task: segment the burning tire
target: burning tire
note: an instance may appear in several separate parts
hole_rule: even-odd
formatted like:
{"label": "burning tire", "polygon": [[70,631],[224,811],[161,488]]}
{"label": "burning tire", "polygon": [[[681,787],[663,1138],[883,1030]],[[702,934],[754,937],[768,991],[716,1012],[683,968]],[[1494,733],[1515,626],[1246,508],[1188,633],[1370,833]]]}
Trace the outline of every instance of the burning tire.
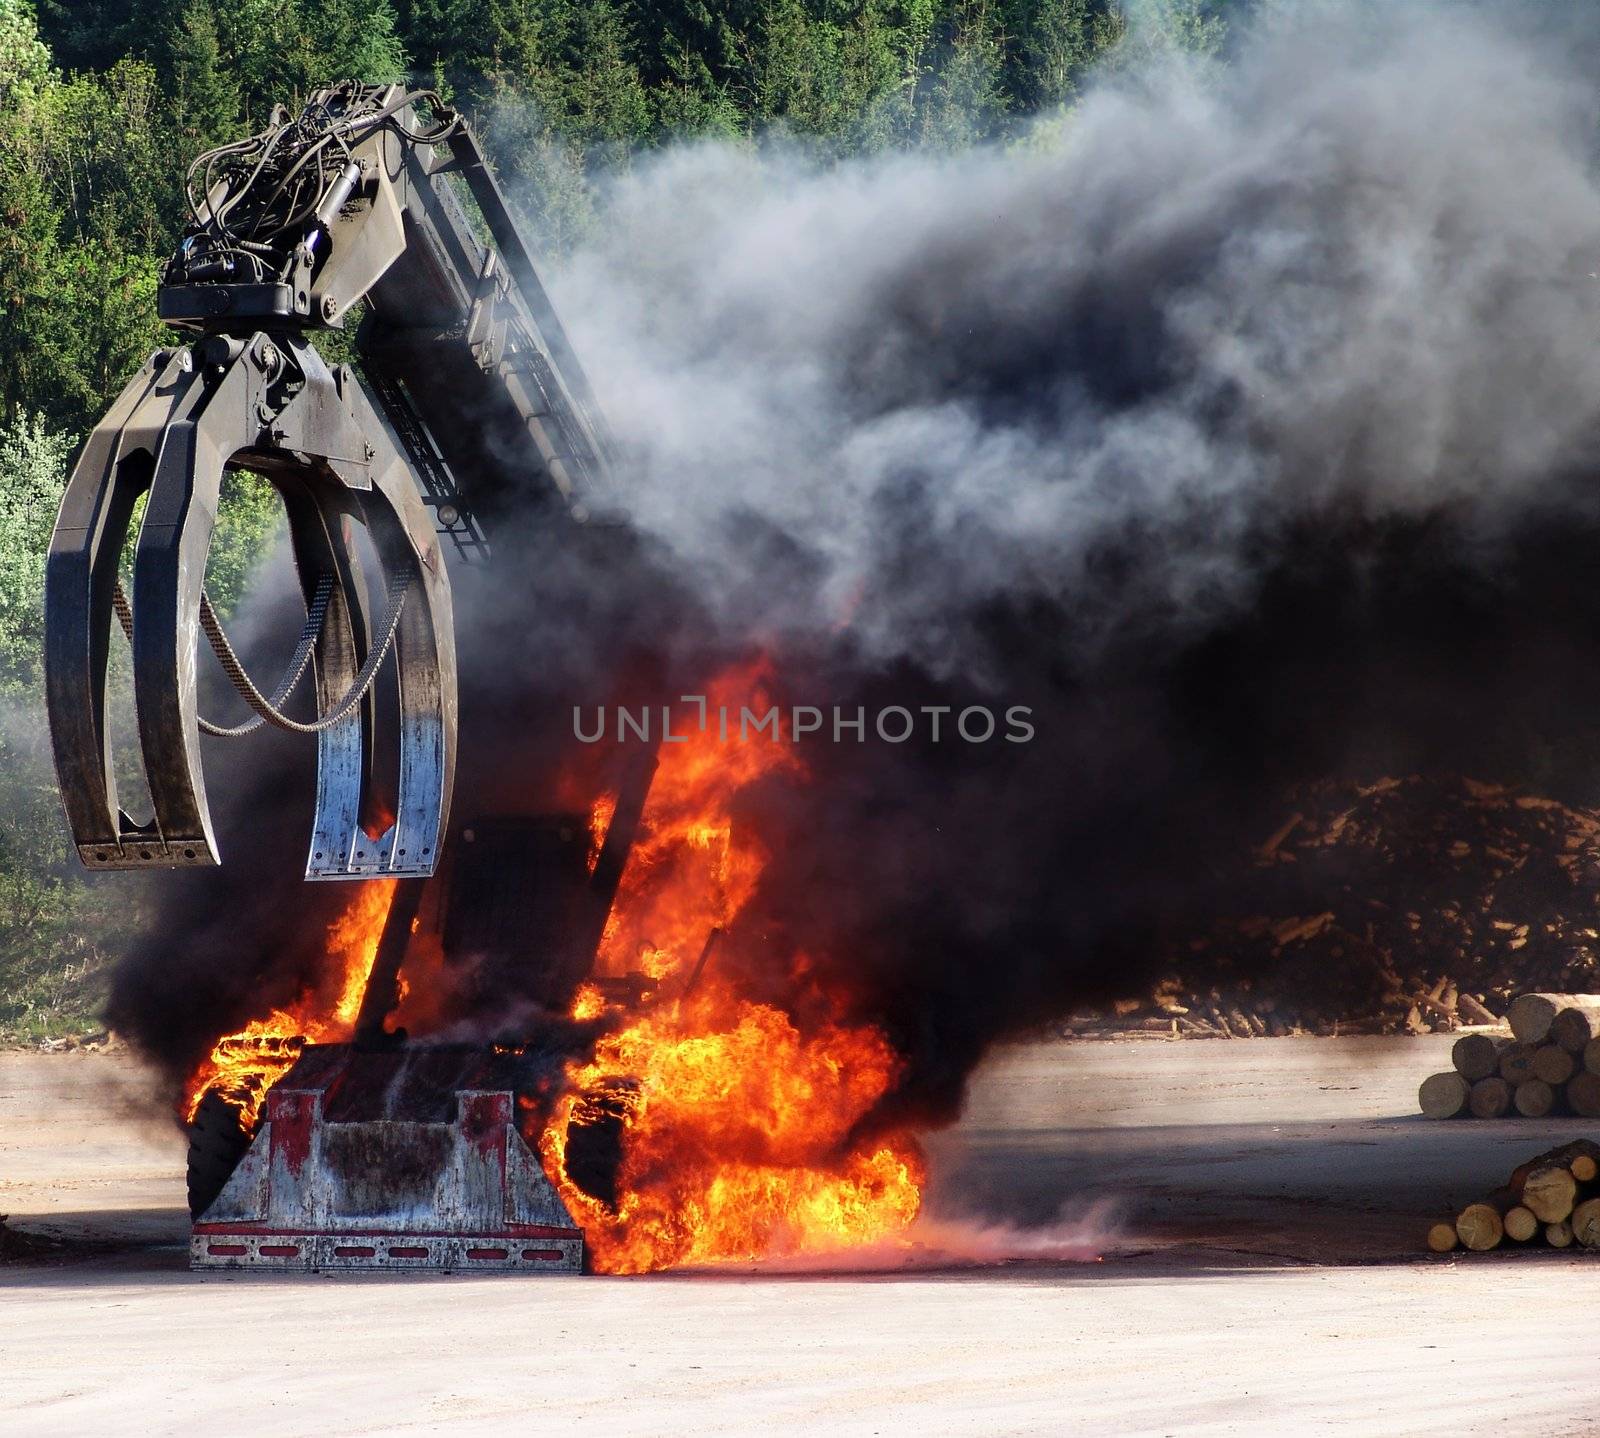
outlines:
{"label": "burning tire", "polygon": [[574,1107],[567,1129],[565,1160],[567,1175],[577,1187],[614,1210],[618,1202],[618,1175],[622,1158],[622,1144],[625,1128],[638,1104],[638,1087],[635,1081],[618,1079],[585,1092]]}
{"label": "burning tire", "polygon": [[190,1217],[196,1220],[215,1201],[250,1146],[253,1135],[245,1126],[241,1109],[212,1089],[204,1095],[189,1126],[189,1142],[187,1164],[187,1192]]}

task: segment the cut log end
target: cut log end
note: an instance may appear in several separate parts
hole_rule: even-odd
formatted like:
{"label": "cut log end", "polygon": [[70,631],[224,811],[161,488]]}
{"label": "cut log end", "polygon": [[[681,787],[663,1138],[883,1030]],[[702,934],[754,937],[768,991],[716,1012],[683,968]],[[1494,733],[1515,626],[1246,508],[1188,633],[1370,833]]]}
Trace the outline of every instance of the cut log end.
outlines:
{"label": "cut log end", "polygon": [[1457,1227],[1451,1222],[1437,1222],[1428,1229],[1427,1244],[1430,1250],[1436,1253],[1452,1252],[1458,1245]]}
{"label": "cut log end", "polygon": [[1555,1016],[1564,1005],[1554,996],[1535,993],[1526,993],[1517,996],[1510,1005],[1507,1016],[1514,1038],[1523,1044],[1536,1045],[1545,1040]]}
{"label": "cut log end", "polygon": [[1534,1169],[1525,1180],[1522,1190],[1522,1205],[1542,1223],[1552,1223],[1567,1219],[1573,1210],[1577,1195],[1577,1183],[1569,1167],[1551,1164]]}
{"label": "cut log end", "polygon": [[1472,1115],[1479,1119],[1497,1119],[1505,1116],[1511,1108],[1512,1092],[1505,1080],[1497,1076],[1489,1076],[1478,1080],[1472,1084],[1469,1096],[1469,1105]]}
{"label": "cut log end", "polygon": [[1588,1043],[1600,1034],[1600,1011],[1590,1010],[1569,1004],[1558,1012],[1552,1021],[1548,1039],[1574,1055],[1582,1055]]}
{"label": "cut log end", "polygon": [[1533,1076],[1555,1088],[1566,1083],[1577,1070],[1577,1061],[1572,1053],[1555,1043],[1548,1043],[1535,1050],[1531,1063]]}
{"label": "cut log end", "polygon": [[1467,1110],[1470,1094],[1468,1082],[1459,1073],[1453,1071],[1431,1075],[1423,1081],[1419,1089],[1419,1106],[1422,1113],[1430,1119],[1447,1119],[1456,1117]]}
{"label": "cut log end", "polygon": [[1500,1044],[1488,1034],[1466,1034],[1457,1039],[1452,1048],[1452,1062],[1457,1072],[1470,1081],[1477,1081],[1496,1074]]}
{"label": "cut log end", "polygon": [[1571,1246],[1574,1241],[1574,1234],[1570,1222],[1562,1221],[1546,1225],[1544,1232],[1546,1241],[1551,1246],[1557,1248],[1565,1248]]}
{"label": "cut log end", "polygon": [[[1455,1226],[1458,1238],[1465,1247],[1474,1252],[1487,1251],[1499,1245],[1504,1233],[1504,1226],[1501,1214],[1491,1204],[1482,1202],[1469,1205],[1458,1215]],[[1600,1230],[1600,1215],[1597,1215],[1596,1227]]]}
{"label": "cut log end", "polygon": [[1576,1206],[1571,1216],[1570,1223],[1573,1234],[1577,1242],[1588,1248],[1600,1248],[1600,1199],[1588,1199]]}
{"label": "cut log end", "polygon": [[1507,1043],[1500,1051],[1498,1062],[1500,1076],[1514,1087],[1532,1078],[1531,1062],[1534,1050],[1532,1046],[1519,1042]]}
{"label": "cut log end", "polygon": [[1516,1086],[1513,1099],[1517,1113],[1528,1118],[1541,1118],[1549,1115],[1554,1108],[1555,1092],[1551,1085],[1535,1077]]}
{"label": "cut log end", "polygon": [[1539,1232],[1542,1220],[1529,1208],[1520,1204],[1508,1209],[1502,1220],[1505,1236],[1516,1242],[1527,1242]]}
{"label": "cut log end", "polygon": [[[1586,1070],[1574,1075],[1567,1083],[1565,1092],[1568,1105],[1575,1114],[1588,1118],[1600,1118],[1600,1075]],[[1591,1157],[1583,1156],[1591,1171],[1585,1175],[1578,1175],[1584,1182],[1595,1178],[1596,1161]]]}

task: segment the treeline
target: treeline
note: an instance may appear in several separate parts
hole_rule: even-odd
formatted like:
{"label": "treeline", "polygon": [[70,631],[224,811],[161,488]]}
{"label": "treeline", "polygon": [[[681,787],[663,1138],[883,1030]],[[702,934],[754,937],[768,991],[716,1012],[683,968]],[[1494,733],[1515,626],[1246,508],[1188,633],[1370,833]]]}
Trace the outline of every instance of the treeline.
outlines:
{"label": "treeline", "polygon": [[0,0],[0,417],[33,412],[77,434],[158,335],[152,311],[156,269],[182,225],[182,171],[196,152],[262,124],[271,105],[343,76],[435,86],[474,115],[543,244],[561,248],[590,223],[589,181],[596,168],[627,163],[638,150],[686,135],[758,136],[776,130],[839,155],[910,146],[954,148],[1006,135],[1037,112],[1070,104],[1091,70],[1140,43],[1215,51],[1224,36],[1223,0],[1068,0],[387,0],[39,0]]}
{"label": "treeline", "polygon": [[914,141],[937,134],[941,120],[992,131],[1004,118],[1071,100],[1088,69],[1129,34],[1131,15],[1148,35],[1191,48],[1216,48],[1223,32],[1219,0],[848,0],[391,0],[41,0],[42,35],[66,69],[106,71],[130,55],[150,60],[178,91],[194,85],[210,104],[220,89],[247,98],[246,108],[326,79],[328,60],[367,78],[426,77],[470,102],[508,91],[537,104],[548,123],[571,139],[632,144],[687,132],[743,133],[778,120],[802,132],[870,145]]}
{"label": "treeline", "polygon": [[[183,172],[199,151],[260,127],[274,102],[294,102],[322,83],[346,77],[435,88],[474,117],[541,247],[557,251],[578,241],[593,220],[594,177],[675,138],[711,135],[752,142],[777,132],[828,157],[912,147],[953,149],[1017,135],[1035,114],[1068,108],[1095,67],[1122,63],[1148,45],[1212,52],[1223,44],[1226,0],[36,0],[0,0],[0,1039],[52,1035],[91,1025],[99,974],[137,912],[137,890],[115,879],[87,882],[70,858],[57,806],[40,708],[42,557],[72,452],[131,373],[164,336],[153,307],[159,267],[183,227]],[[241,477],[225,509],[207,585],[226,607],[271,533],[277,506],[266,485]]]}

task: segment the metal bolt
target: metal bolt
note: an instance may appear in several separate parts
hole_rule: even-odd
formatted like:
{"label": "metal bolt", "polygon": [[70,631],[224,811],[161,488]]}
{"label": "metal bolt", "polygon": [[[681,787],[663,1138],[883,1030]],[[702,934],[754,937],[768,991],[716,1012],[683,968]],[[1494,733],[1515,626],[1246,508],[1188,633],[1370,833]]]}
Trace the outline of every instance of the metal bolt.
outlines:
{"label": "metal bolt", "polygon": [[339,304],[333,296],[324,296],[321,302],[321,310],[323,318],[328,321],[335,319],[339,312]]}

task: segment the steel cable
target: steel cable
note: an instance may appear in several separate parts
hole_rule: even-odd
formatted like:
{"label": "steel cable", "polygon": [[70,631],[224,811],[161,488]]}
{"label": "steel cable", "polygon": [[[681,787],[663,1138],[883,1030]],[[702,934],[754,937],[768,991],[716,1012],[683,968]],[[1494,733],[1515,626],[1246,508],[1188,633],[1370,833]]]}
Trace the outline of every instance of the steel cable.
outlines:
{"label": "steel cable", "polygon": [[[388,586],[388,610],[379,644],[372,648],[349,690],[329,712],[306,724],[288,717],[281,708],[303,676],[324,623],[333,590],[333,577],[326,573],[319,578],[299,642],[284,677],[271,699],[262,694],[239,660],[204,590],[200,602],[200,622],[216,657],[238,693],[258,717],[238,726],[222,726],[197,716],[201,731],[216,737],[241,737],[269,724],[286,732],[316,734],[342,721],[363,700],[396,636],[410,582],[409,576],[395,575]],[[133,611],[119,582],[113,590],[113,604],[126,638],[132,643]]]}

